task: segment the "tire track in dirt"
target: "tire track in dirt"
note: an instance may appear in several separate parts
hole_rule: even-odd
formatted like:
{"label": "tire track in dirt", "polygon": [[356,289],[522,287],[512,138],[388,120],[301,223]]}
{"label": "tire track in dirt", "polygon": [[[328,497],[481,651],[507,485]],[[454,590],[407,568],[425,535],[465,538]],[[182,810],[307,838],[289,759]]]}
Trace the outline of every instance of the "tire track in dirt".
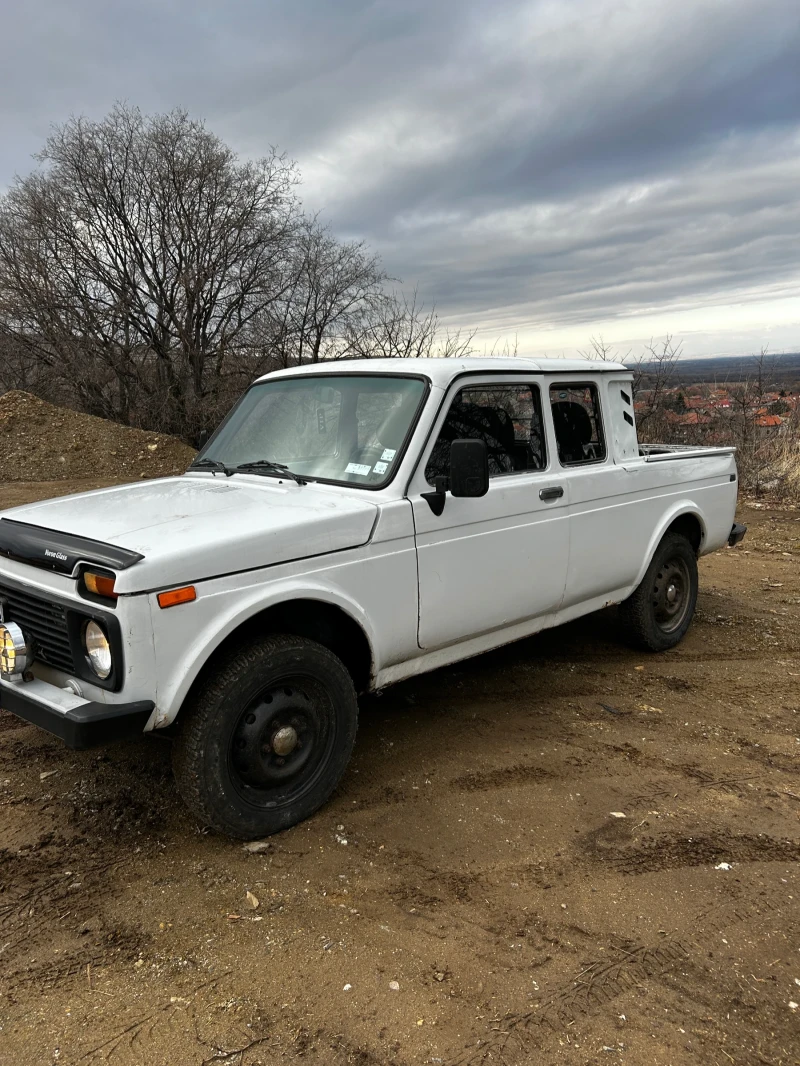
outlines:
{"label": "tire track in dirt", "polygon": [[373,793],[353,800],[346,813],[368,811],[383,808],[388,808],[398,805],[417,804],[423,796],[413,790],[407,790],[393,786],[383,786]]}
{"label": "tire track in dirt", "polygon": [[[301,1061],[309,1066],[405,1066],[391,1051],[378,1053],[367,1045],[357,1043],[340,1032],[325,1026],[309,1027],[307,1018],[290,1014],[270,1014],[259,1003],[231,994],[234,990],[233,971],[228,971],[155,1005],[148,1011],[104,1032],[97,1032],[69,1059],[69,1066],[103,1066],[108,1063],[134,1066],[161,1061],[158,1050],[168,1033],[179,1036],[182,1049],[181,1066],[211,1066],[215,1063],[243,1066],[252,1062]],[[230,1006],[237,1020],[230,1021]]]}
{"label": "tire track in dirt", "polygon": [[[597,762],[589,756],[594,754],[605,761],[621,759],[632,763],[690,779],[700,787],[717,789],[739,795],[747,795],[746,783],[761,780],[761,774],[732,774],[723,778],[690,763],[678,763],[652,756],[629,744],[585,743],[574,747],[581,752],[580,756],[564,755],[562,761],[570,766],[570,775],[575,778],[583,774],[597,774]],[[558,779],[556,769],[533,764],[517,764],[492,770],[470,772],[441,783],[447,791],[455,791],[464,793],[485,792],[517,787],[537,782]],[[368,795],[354,801],[349,809],[353,812],[365,811],[402,804],[417,804],[426,799],[424,793],[385,786],[376,794]],[[743,751],[742,757],[749,757]]]}
{"label": "tire track in dirt", "polygon": [[652,946],[632,943],[626,948],[620,947],[586,963],[573,977],[550,993],[534,1010],[522,1013],[511,1013],[497,1020],[486,1038],[478,1041],[478,1046],[446,1061],[453,1066],[482,1066],[490,1062],[519,1063],[532,1060],[527,1057],[541,1049],[542,1030],[561,1030],[580,1015],[592,1013],[642,980],[659,978],[689,956],[689,949],[678,941]]}
{"label": "tire track in dirt", "polygon": [[[0,986],[6,995],[14,996],[24,986],[47,989],[76,975],[90,966],[100,966],[133,958],[145,944],[144,936],[134,928],[105,925],[98,917],[98,896],[108,874],[124,864],[122,860],[111,860],[80,869],[80,873],[61,870],[54,874],[52,867],[60,864],[54,861],[39,870],[26,868],[27,859],[5,856],[3,860],[4,873],[11,876],[0,896],[0,950],[4,959]],[[31,955],[51,954],[59,943],[58,957],[50,961],[36,963]],[[23,887],[19,887],[19,878],[24,878]]]}
{"label": "tire track in dirt", "polygon": [[697,866],[713,865],[719,862],[746,863],[780,862],[791,863],[800,861],[800,843],[787,839],[779,840],[766,835],[738,834],[722,831],[681,835],[644,836],[632,844],[632,831],[623,823],[615,821],[605,823],[585,834],[575,845],[582,857],[626,875],[639,875]]}
{"label": "tire track in dirt", "polygon": [[532,782],[553,778],[554,774],[551,770],[537,765],[518,764],[486,771],[474,771],[452,779],[448,783],[448,788],[467,793],[493,790],[522,785]]}
{"label": "tire track in dirt", "polygon": [[[154,1061],[145,1054],[147,1042],[152,1041],[158,1029],[170,1025],[175,1018],[179,1020],[181,1030],[187,1035],[193,1031],[198,1045],[202,1048],[205,1041],[201,1040],[197,1026],[197,1019],[202,1018],[204,1011],[198,1014],[196,1001],[203,991],[216,990],[220,982],[230,975],[228,971],[196,986],[185,996],[171,996],[169,1001],[160,1004],[147,1013],[135,1018],[124,1025],[114,1027],[108,1036],[95,1032],[91,1038],[91,1045],[78,1050],[72,1060],[76,1064],[90,1066],[111,1061],[119,1053],[124,1057],[126,1052],[130,1053],[130,1061],[141,1063]],[[233,1061],[235,1055],[241,1055],[243,1051],[238,1049],[221,1055],[222,1048],[213,1051],[213,1042],[209,1040],[213,1053],[204,1062]],[[251,1046],[261,1041],[255,1038]],[[184,1038],[184,1047],[188,1042]]]}
{"label": "tire track in dirt", "polygon": [[[466,793],[487,791],[511,787],[554,777],[553,771],[537,765],[519,764],[487,771],[472,771],[441,783],[446,790]],[[412,788],[407,790],[396,786],[389,785],[378,788],[376,792],[354,799],[347,813],[373,810],[377,808],[399,805],[417,804],[426,799],[425,794]]]}
{"label": "tire track in dirt", "polygon": [[547,1031],[559,1031],[582,1016],[596,1013],[614,999],[644,980],[662,982],[678,967],[706,954],[714,936],[729,932],[734,926],[758,918],[762,922],[772,914],[780,921],[785,901],[777,889],[766,890],[758,903],[737,901],[718,908],[698,911],[691,926],[702,931],[696,936],[664,941],[656,946],[625,941],[609,944],[606,952],[584,963],[575,975],[549,992],[532,1011],[505,1014],[476,1046],[444,1060],[450,1066],[480,1066],[492,1062],[521,1063],[535,1060],[530,1057],[539,1052]]}
{"label": "tire track in dirt", "polygon": [[705,836],[701,835],[686,839],[678,838],[672,839],[654,838],[642,844],[638,849],[622,854],[613,861],[614,868],[623,874],[636,875],[710,864],[725,861],[739,864],[765,862],[800,862],[800,845],[791,841],[742,835],[737,837],[725,834]]}
{"label": "tire track in dirt", "polygon": [[14,996],[18,990],[29,986],[41,991],[48,991],[74,977],[83,976],[90,982],[92,970],[133,962],[148,942],[138,929],[112,929],[93,939],[88,943],[67,951],[56,962],[22,966],[12,969],[5,968],[3,983],[9,995]]}

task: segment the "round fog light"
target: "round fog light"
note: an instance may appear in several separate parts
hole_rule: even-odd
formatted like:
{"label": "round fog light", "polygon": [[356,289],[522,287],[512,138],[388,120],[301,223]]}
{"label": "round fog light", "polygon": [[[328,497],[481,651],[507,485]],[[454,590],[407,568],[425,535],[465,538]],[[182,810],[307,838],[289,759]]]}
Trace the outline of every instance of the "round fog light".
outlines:
{"label": "round fog light", "polygon": [[6,622],[0,625],[0,675],[7,679],[16,676],[17,678],[25,671],[30,661],[30,652],[23,633],[19,626],[13,622]]}
{"label": "round fog light", "polygon": [[99,624],[93,621],[88,621],[84,631],[84,641],[89,662],[96,675],[103,680],[108,678],[112,670],[112,660],[110,644],[105,633]]}

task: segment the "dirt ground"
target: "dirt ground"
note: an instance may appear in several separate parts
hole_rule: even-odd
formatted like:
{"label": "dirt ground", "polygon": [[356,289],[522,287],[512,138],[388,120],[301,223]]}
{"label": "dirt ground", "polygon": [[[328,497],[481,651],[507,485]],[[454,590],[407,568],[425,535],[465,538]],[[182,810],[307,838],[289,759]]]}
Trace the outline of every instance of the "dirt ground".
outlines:
{"label": "dirt ground", "polygon": [[[168,741],[154,740],[76,754],[43,732],[0,716],[0,1062],[5,1066],[324,1064],[328,1066],[627,1064],[634,1066],[800,1063],[800,596],[800,511],[740,508],[750,530],[743,544],[702,560],[699,616],[681,647],[659,657],[634,653],[617,643],[610,611],[365,699],[355,759],[335,799],[309,821],[277,838],[260,855],[204,831],[183,809],[171,782]],[[0,507],[62,486],[0,486]]]}
{"label": "dirt ground", "polygon": [[3,459],[3,479],[17,483],[21,474],[25,479],[58,478],[58,483],[71,482],[85,487],[80,479],[98,478],[118,481],[165,476],[183,472],[196,454],[195,450],[173,436],[131,428],[115,422],[49,403],[34,395],[23,391],[10,391],[0,395],[0,443]]}

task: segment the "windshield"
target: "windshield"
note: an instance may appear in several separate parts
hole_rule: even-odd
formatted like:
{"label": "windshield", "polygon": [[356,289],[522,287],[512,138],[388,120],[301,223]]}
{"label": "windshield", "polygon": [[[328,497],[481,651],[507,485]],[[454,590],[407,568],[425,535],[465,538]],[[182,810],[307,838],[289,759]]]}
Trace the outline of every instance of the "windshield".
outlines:
{"label": "windshield", "polygon": [[[332,374],[271,380],[251,387],[197,459],[218,461],[229,469],[261,461],[285,465],[292,473],[303,477],[378,488],[392,478],[427,388],[424,380],[380,374]],[[260,472],[281,476],[280,472],[263,467]]]}

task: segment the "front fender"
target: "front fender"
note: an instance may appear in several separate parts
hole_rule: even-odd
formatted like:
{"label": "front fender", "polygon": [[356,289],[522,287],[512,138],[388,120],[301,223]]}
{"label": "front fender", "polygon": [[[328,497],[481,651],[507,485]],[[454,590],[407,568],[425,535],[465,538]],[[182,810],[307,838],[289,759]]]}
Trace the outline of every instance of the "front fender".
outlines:
{"label": "front fender", "polygon": [[375,662],[375,635],[369,620],[359,605],[340,589],[319,581],[306,581],[301,585],[295,580],[277,580],[266,588],[263,584],[253,585],[249,589],[220,587],[224,582],[214,581],[197,585],[197,599],[192,603],[164,610],[159,607],[155,593],[149,596],[155,641],[157,689],[156,711],[152,719],[154,729],[166,726],[174,720],[191,687],[212,655],[232,633],[266,609],[295,600],[313,600],[340,608],[357,624],[366,636],[373,662]]}

